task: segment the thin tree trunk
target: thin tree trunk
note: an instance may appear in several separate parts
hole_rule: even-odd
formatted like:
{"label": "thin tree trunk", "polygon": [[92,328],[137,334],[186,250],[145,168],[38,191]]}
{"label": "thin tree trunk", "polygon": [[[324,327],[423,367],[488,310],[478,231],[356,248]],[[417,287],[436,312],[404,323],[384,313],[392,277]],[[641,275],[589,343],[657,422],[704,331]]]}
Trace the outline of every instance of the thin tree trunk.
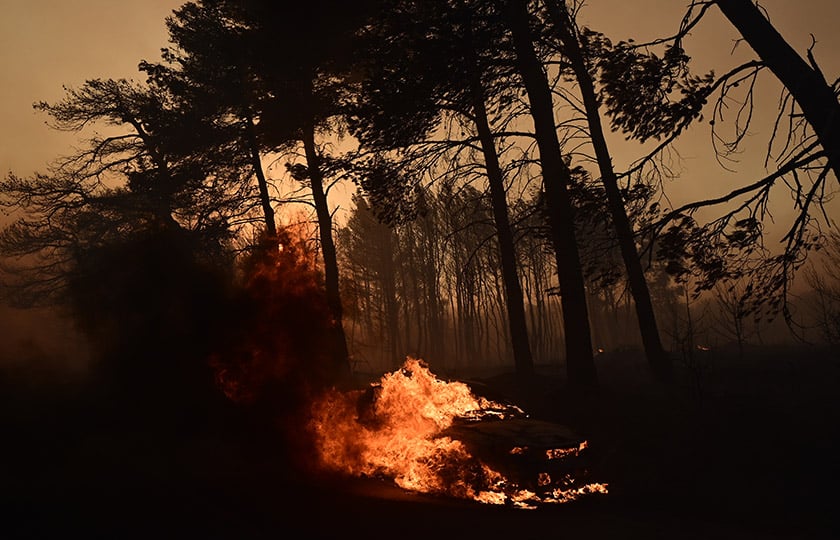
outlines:
{"label": "thin tree trunk", "polygon": [[260,200],[263,211],[268,241],[276,247],[277,237],[275,218],[275,214],[268,189],[268,183],[263,170],[255,128],[252,117],[250,115],[246,117],[246,128],[252,168],[257,179]]}
{"label": "thin tree trunk", "polygon": [[[399,267],[400,283],[403,301],[402,303],[403,325],[403,344],[404,352],[408,352],[413,355],[415,352],[410,350],[411,338],[412,315],[409,301],[410,297],[407,273],[412,265],[413,258],[411,254],[413,249],[406,239],[405,246],[405,256]],[[389,360],[393,368],[399,367],[405,358],[393,358]],[[410,224],[406,234],[407,239],[410,234]]]}
{"label": "thin tree trunk", "polygon": [[423,341],[424,337],[423,326],[422,300],[420,297],[420,289],[418,283],[418,269],[421,264],[417,261],[418,243],[414,228],[410,228],[408,232],[408,239],[410,247],[410,256],[407,267],[407,279],[409,279],[411,288],[410,295],[413,308],[414,319],[413,323],[408,323],[414,330],[413,340],[407,343],[413,356],[419,356],[423,348]]}
{"label": "thin tree trunk", "polygon": [[571,182],[571,172],[564,162],[556,130],[551,92],[543,67],[536,54],[531,37],[527,0],[510,0],[509,18],[511,33],[516,51],[518,68],[528,95],[539,151],[546,197],[549,208],[550,227],[555,248],[560,287],[566,350],[567,376],[570,384],[576,386],[597,386],[597,376],[594,363],[584,281],[574,226],[573,209],[568,189]]}
{"label": "thin tree trunk", "polygon": [[643,344],[648,361],[656,373],[664,376],[670,372],[670,359],[663,349],[647,283],[635,243],[633,228],[628,218],[602,127],[597,96],[578,40],[573,22],[567,10],[564,0],[555,0],[550,11],[555,20],[555,26],[565,46],[565,51],[577,79],[585,109],[592,143],[607,198],[609,211],[614,225],[620,250],[627,273],[631,292],[635,302],[636,315]]}
{"label": "thin tree trunk", "polygon": [[809,65],[785,40],[773,26],[752,0],[716,0],[717,6],[750,46],[793,96],[800,107],[806,119],[813,128],[827,156],[835,177],[840,181],[840,106],[833,90],[817,67]]}
{"label": "thin tree trunk", "polygon": [[392,238],[394,234],[390,227],[380,224],[380,232],[383,237],[383,261],[382,272],[380,277],[383,291],[387,334],[388,353],[393,362],[398,358],[398,349],[397,345],[398,335],[398,308],[396,294],[396,283],[393,242]]}
{"label": "thin tree trunk", "polygon": [[442,358],[445,338],[442,319],[443,319],[438,282],[438,274],[440,266],[439,246],[435,243],[438,239],[431,226],[430,217],[426,215],[421,223],[421,229],[425,246],[425,250],[428,255],[424,260],[422,277],[424,285],[425,301],[428,307],[428,324],[429,332],[432,337],[432,342],[430,350],[430,359]]}
{"label": "thin tree trunk", "polygon": [[336,250],[332,235],[332,221],[323,184],[323,174],[320,167],[320,157],[317,152],[314,137],[314,126],[309,125],[303,131],[303,142],[312,193],[318,221],[321,247],[324,264],[326,295],[327,301],[333,320],[334,367],[338,377],[343,378],[348,377],[351,372],[347,344],[343,328],[341,299],[339,289],[339,280]]}
{"label": "thin tree trunk", "polygon": [[365,337],[367,342],[370,342],[375,334],[375,324],[373,318],[373,294],[371,282],[367,277],[364,278],[364,288],[365,296],[363,308],[364,318],[366,325]]}
{"label": "thin tree trunk", "polygon": [[518,275],[514,242],[508,212],[503,176],[489,124],[482,90],[479,81],[473,81],[472,87],[474,120],[483,151],[499,248],[500,258],[504,282],[505,298],[516,372],[519,375],[531,375],[534,371],[534,365],[528,336],[522,291]]}
{"label": "thin tree trunk", "polygon": [[457,290],[453,290],[453,286],[451,280],[447,284],[447,289],[449,301],[449,306],[452,334],[451,338],[448,342],[449,346],[447,350],[451,352],[451,363],[453,368],[459,364],[460,338],[460,330],[458,310],[456,305],[457,295]]}

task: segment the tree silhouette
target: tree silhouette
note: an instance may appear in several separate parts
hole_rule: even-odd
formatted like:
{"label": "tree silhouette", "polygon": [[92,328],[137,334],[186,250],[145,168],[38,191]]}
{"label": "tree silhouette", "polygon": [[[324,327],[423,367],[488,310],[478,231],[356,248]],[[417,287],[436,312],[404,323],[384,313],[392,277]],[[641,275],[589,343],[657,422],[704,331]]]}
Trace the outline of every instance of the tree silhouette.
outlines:
{"label": "tree silhouette", "polygon": [[258,128],[260,102],[266,97],[259,79],[245,60],[248,53],[245,30],[229,17],[225,17],[224,5],[214,2],[204,4],[186,3],[166,19],[171,46],[162,50],[162,61],[158,63],[140,62],[140,70],[148,74],[149,80],[166,88],[187,107],[192,107],[202,119],[204,129],[213,131],[220,140],[240,152],[243,169],[249,167],[257,181],[258,194],[267,237],[273,239],[276,235],[275,213],[268,183],[262,163],[262,153],[265,149]]}
{"label": "tree silhouette", "polygon": [[516,52],[516,65],[527,93],[540,155],[540,161],[553,241],[555,246],[563,309],[566,341],[566,358],[569,380],[574,385],[593,385],[597,384],[584,282],[574,224],[573,209],[569,192],[571,173],[563,157],[556,130],[551,90],[534,42],[531,17],[526,0],[511,0],[503,3],[506,19],[509,24],[511,40]]}
{"label": "tree silhouette", "polygon": [[[737,0],[691,2],[677,35],[659,41],[671,44],[664,62],[679,68],[682,38],[717,6],[760,57],[713,79],[683,79],[684,99],[674,104],[661,98],[652,101],[661,104],[648,108],[648,114],[653,124],[636,122],[639,117],[628,107],[627,88],[612,95],[625,97],[612,101],[614,120],[631,130],[634,137],[642,137],[642,132],[632,130],[631,124],[667,126],[658,134],[668,134],[655,151],[660,150],[699,117],[707,100],[712,103],[711,131],[715,150],[721,163],[739,150],[748,133],[754,110],[754,93],[760,73],[770,69],[785,88],[768,146],[765,162],[775,161],[776,167],[764,177],[736,188],[723,195],[688,203],[676,209],[662,209],[662,216],[646,231],[655,236],[665,230],[669,247],[676,247],[678,238],[695,242],[693,246],[683,246],[683,252],[694,252],[697,293],[712,288],[716,282],[739,274],[749,276],[755,284],[747,300],[756,309],[766,309],[772,318],[780,312],[791,323],[787,301],[793,278],[805,262],[809,253],[823,243],[819,216],[825,212],[827,178],[830,172],[836,173],[837,130],[833,120],[840,107],[832,85],[828,84],[809,50],[807,62],[790,47],[753,2]],[[792,201],[793,217],[783,238],[780,252],[764,247],[764,224],[772,191],[779,185],[787,186]],[[692,217],[699,208],[726,206],[720,216],[701,225]],[[740,105],[730,119],[724,113],[738,91]],[[727,139],[718,131],[727,119],[734,127],[734,134]],[[709,246],[718,246],[720,254],[713,256]],[[624,51],[637,50],[640,46],[625,46]]]}
{"label": "tree silhouette", "polygon": [[547,12],[563,45],[563,51],[571,65],[581,94],[593,147],[607,198],[607,203],[614,226],[635,304],[640,333],[649,362],[658,373],[668,372],[670,362],[662,346],[647,283],[636,246],[634,231],[629,220],[601,123],[600,107],[591,72],[596,62],[587,57],[581,45],[579,31],[564,1],[552,0],[548,5]]}
{"label": "tree silhouette", "polygon": [[49,114],[56,128],[77,132],[89,126],[105,127],[107,135],[94,134],[75,154],[56,160],[49,173],[23,178],[10,174],[0,185],[0,201],[19,212],[20,217],[0,232],[0,249],[6,260],[19,262],[11,290],[23,305],[60,305],[88,338],[95,356],[95,372],[124,411],[159,413],[170,420],[198,418],[217,394],[205,359],[213,343],[205,336],[217,334],[234,268],[230,242],[247,202],[238,194],[243,182],[236,164],[219,166],[217,162],[225,153],[206,132],[196,128],[199,123],[192,109],[182,108],[163,87],[120,80],[90,80],[78,89],[68,89],[64,98],[56,103],[37,103],[36,108]]}
{"label": "tree silhouette", "polygon": [[[510,71],[502,57],[507,53],[498,48],[499,24],[498,15],[483,2],[422,2],[396,1],[388,4],[385,14],[367,28],[361,39],[366,48],[361,70],[365,75],[351,121],[351,129],[366,148],[391,150],[428,141],[446,117],[453,117],[463,131],[472,131],[481,153],[489,189],[501,260],[509,325],[517,373],[525,375],[533,372],[533,360],[529,343],[522,292],[516,265],[516,256],[512,230],[508,213],[505,180],[496,145],[497,136],[488,115],[488,107],[500,109],[505,101],[511,99]],[[470,146],[474,140],[460,142],[450,137],[443,147]],[[403,54],[410,50],[408,62]]]}
{"label": "tree silhouette", "polygon": [[[403,358],[399,342],[399,316],[398,312],[396,244],[398,240],[396,233],[388,224],[382,222],[370,208],[364,197],[357,195],[353,198],[354,210],[346,224],[342,229],[345,258],[349,259],[346,270],[352,273],[345,289],[355,288],[360,289],[356,296],[363,297],[365,304],[359,309],[368,320],[370,339],[377,339],[379,343],[385,343],[386,361],[395,368],[402,364]],[[373,331],[373,318],[378,318],[379,332]]]}
{"label": "tree silhouette", "polygon": [[[292,163],[290,168],[293,178],[309,186],[317,216],[327,296],[334,322],[331,334],[336,343],[336,372],[347,376],[350,370],[343,325],[337,261],[332,232],[332,217],[327,198],[326,175],[330,165],[317,141],[318,136],[336,126],[346,87],[343,83],[347,40],[367,12],[361,4],[352,6],[339,2],[314,2],[299,6],[295,13],[294,24],[288,25],[288,13],[284,5],[266,1],[208,1],[189,4],[179,12],[183,22],[171,25],[175,40],[188,58],[200,58],[205,67],[217,63],[228,67],[239,80],[237,88],[246,93],[244,102],[251,107],[239,111],[246,120],[246,132],[251,148],[262,147],[275,151],[288,150],[302,145],[304,164]],[[192,22],[224,18],[227,31],[216,33],[193,33]],[[236,39],[233,59],[229,50],[231,30]],[[260,101],[252,103],[248,92],[259,90]],[[256,129],[260,133],[259,143],[254,143]],[[202,69],[200,73],[213,76],[212,71]],[[192,16],[207,10],[211,15]]]}
{"label": "tree silhouette", "polygon": [[53,302],[61,297],[67,278],[76,268],[78,254],[90,248],[124,240],[137,231],[190,230],[212,245],[222,246],[231,239],[247,202],[239,195],[243,184],[234,160],[231,166],[222,157],[226,152],[209,141],[198,141],[202,131],[194,128],[195,119],[188,110],[180,109],[163,88],[121,80],[90,80],[78,89],[68,89],[64,99],[54,104],[38,103],[36,108],[50,115],[57,130],[79,131],[94,124],[107,128],[109,135],[94,134],[77,153],[58,159],[48,173],[25,178],[10,174],[0,185],[0,204],[20,211],[20,217],[0,232],[0,248],[9,262],[19,262],[18,280],[12,290],[21,294],[20,300],[26,303]]}
{"label": "tree silhouette", "polygon": [[[776,76],[793,96],[816,135],[827,156],[828,163],[834,173],[835,178],[840,178],[840,130],[837,119],[840,114],[840,105],[833,85],[829,84],[809,51],[810,65],[786,42],[754,2],[747,0],[715,0],[714,3],[756,52],[764,63]],[[703,2],[693,2],[692,5],[699,5]]]}
{"label": "tree silhouette", "polygon": [[716,324],[714,330],[724,338],[734,342],[737,346],[739,360],[743,359],[745,346],[748,340],[756,330],[755,326],[750,328],[748,317],[753,315],[750,304],[743,300],[749,296],[752,285],[747,283],[736,282],[729,283],[720,283],[715,286],[714,293],[714,298],[717,309],[712,315],[712,319]]}

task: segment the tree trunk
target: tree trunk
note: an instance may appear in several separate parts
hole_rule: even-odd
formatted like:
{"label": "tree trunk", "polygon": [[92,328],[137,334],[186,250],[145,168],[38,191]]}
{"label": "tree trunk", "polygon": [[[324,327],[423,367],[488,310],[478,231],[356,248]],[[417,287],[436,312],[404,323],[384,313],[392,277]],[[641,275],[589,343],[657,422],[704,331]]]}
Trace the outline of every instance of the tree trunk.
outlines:
{"label": "tree trunk", "polygon": [[394,233],[391,228],[385,225],[379,224],[379,231],[382,236],[383,257],[380,276],[384,300],[385,316],[387,331],[387,337],[388,353],[392,363],[398,360],[398,311],[396,285],[396,278],[393,243],[392,237]]}
{"label": "tree trunk", "polygon": [[836,178],[840,181],[840,129],[837,124],[840,120],[840,106],[832,88],[827,82],[820,71],[806,62],[782,37],[752,0],[716,0],[717,6],[743,37],[750,46],[793,96],[800,107],[805,117],[816,133],[821,145],[828,156],[828,160]]}
{"label": "tree trunk", "polygon": [[[403,247],[405,255],[398,268],[400,280],[398,285],[401,287],[402,307],[403,331],[402,341],[403,345],[403,351],[413,355],[415,352],[410,349],[412,337],[411,331],[412,323],[412,312],[410,300],[409,283],[408,273],[412,267],[413,255],[412,257],[413,247],[409,240],[411,232],[410,226],[406,232],[406,238],[403,243]],[[391,368],[397,368],[401,365],[404,358],[392,358],[388,360]]]}
{"label": "tree trunk", "polygon": [[431,337],[430,360],[437,360],[444,355],[445,332],[439,291],[438,278],[440,270],[440,257],[438,253],[439,247],[436,243],[438,237],[435,225],[432,221],[434,213],[420,218],[419,224],[423,245],[423,250],[428,256],[424,258],[421,268],[421,273],[424,295],[424,302],[427,306],[427,322],[428,332]]}
{"label": "tree trunk", "polygon": [[303,129],[303,143],[309,176],[318,222],[321,247],[324,264],[325,284],[327,301],[333,320],[334,367],[339,378],[348,377],[351,373],[348,350],[342,322],[342,308],[339,290],[339,277],[336,250],[332,235],[332,221],[323,184],[323,176],[320,166],[320,157],[317,152],[314,137],[314,126],[309,125]]}
{"label": "tree trunk", "polygon": [[551,233],[555,249],[563,312],[563,320],[566,348],[567,373],[569,384],[577,386],[593,386],[597,384],[597,377],[594,363],[584,281],[574,227],[573,209],[568,189],[571,179],[571,172],[564,162],[556,130],[551,92],[546,75],[534,49],[529,24],[529,14],[526,0],[512,0],[508,2],[511,34],[517,57],[517,66],[527,92],[539,150],[546,198],[548,204]]}
{"label": "tree trunk", "polygon": [[263,211],[267,237],[269,242],[276,248],[277,236],[275,216],[268,189],[268,183],[263,170],[255,128],[252,117],[247,115],[246,120],[246,126],[251,163],[254,173],[257,178],[260,200]]}
{"label": "tree trunk", "polygon": [[607,198],[609,208],[634,301],[637,319],[642,341],[649,364],[657,374],[666,375],[670,372],[670,359],[663,349],[647,283],[635,243],[632,226],[628,218],[601,123],[598,101],[590,74],[585,62],[576,33],[574,24],[567,10],[564,0],[556,0],[552,3],[551,16],[555,19],[554,24],[565,47],[565,52],[574,72],[580,89],[589,127],[590,136]]}
{"label": "tree trunk", "polygon": [[505,298],[516,372],[519,375],[530,375],[535,371],[529,341],[524,308],[523,295],[517,271],[515,248],[507,208],[507,203],[502,171],[500,166],[488,120],[482,90],[478,81],[473,81],[472,87],[474,119],[483,151],[499,248],[505,294]]}

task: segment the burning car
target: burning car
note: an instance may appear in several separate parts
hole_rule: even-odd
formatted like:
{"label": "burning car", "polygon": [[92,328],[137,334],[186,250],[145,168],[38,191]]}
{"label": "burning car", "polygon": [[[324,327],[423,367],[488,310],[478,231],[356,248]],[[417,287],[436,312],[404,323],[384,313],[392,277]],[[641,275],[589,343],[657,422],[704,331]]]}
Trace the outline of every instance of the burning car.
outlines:
{"label": "burning car", "polygon": [[442,380],[433,375],[424,362],[409,357],[400,369],[387,374],[366,389],[348,392],[331,392],[318,401],[313,409],[311,426],[323,467],[351,475],[386,479],[407,490],[472,500],[484,503],[528,507],[574,500],[584,495],[607,492],[606,484],[586,482],[588,443],[564,426],[531,418],[517,405],[481,396],[466,382]]}

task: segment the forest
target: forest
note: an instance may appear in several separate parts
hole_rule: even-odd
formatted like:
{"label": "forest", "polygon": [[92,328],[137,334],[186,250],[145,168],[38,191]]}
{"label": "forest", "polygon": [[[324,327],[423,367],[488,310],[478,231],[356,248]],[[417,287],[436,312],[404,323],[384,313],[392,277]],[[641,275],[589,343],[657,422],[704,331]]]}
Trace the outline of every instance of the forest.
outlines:
{"label": "forest", "polygon": [[[0,372],[7,422],[22,441],[36,432],[32,446],[47,446],[53,427],[78,443],[70,453],[85,464],[98,462],[81,449],[105,426],[130,425],[152,438],[214,433],[218,422],[231,422],[241,444],[243,430],[290,461],[301,451],[296,421],[318,391],[365,384],[417,357],[444,378],[494,382],[543,417],[568,424],[623,457],[604,457],[601,470],[617,487],[617,496],[670,499],[669,489],[696,493],[672,500],[667,523],[677,528],[688,506],[733,528],[740,516],[726,496],[703,512],[699,504],[720,488],[694,485],[712,470],[764,492],[739,506],[752,517],[777,513],[754,537],[809,521],[818,537],[830,502],[818,490],[834,472],[837,407],[832,398],[840,341],[840,237],[835,219],[840,160],[838,80],[826,78],[811,49],[797,53],[753,0],[691,0],[658,38],[647,42],[607,35],[579,23],[588,6],[577,0],[409,0],[311,1],[294,5],[257,0],[187,1],[164,21],[169,38],[157,59],[139,59],[137,79],[90,79],[57,101],[33,103],[52,128],[78,134],[79,146],[31,176],[10,172],[0,180],[0,300],[12,310],[50,310],[71,326],[88,361],[81,387],[34,391],[13,368]],[[771,131],[762,137],[764,172],[685,203],[673,204],[668,190],[680,190],[682,158],[675,148],[689,130],[704,130],[716,160],[724,167],[748,147],[760,113],[773,118]],[[723,18],[738,32],[753,58],[740,65],[698,71],[689,37],[710,18]],[[755,103],[766,82],[778,89],[769,114]],[[642,503],[624,515],[622,526],[649,518],[651,510]],[[705,521],[697,537],[719,537],[720,522]],[[16,477],[25,502],[42,494]],[[613,156],[617,146],[635,156],[627,167]],[[784,455],[787,464],[770,480],[765,475]],[[31,416],[10,411],[39,402]],[[684,463],[705,450],[706,465]],[[30,446],[24,444],[14,459],[26,462]],[[788,442],[765,452],[783,434]]]}

